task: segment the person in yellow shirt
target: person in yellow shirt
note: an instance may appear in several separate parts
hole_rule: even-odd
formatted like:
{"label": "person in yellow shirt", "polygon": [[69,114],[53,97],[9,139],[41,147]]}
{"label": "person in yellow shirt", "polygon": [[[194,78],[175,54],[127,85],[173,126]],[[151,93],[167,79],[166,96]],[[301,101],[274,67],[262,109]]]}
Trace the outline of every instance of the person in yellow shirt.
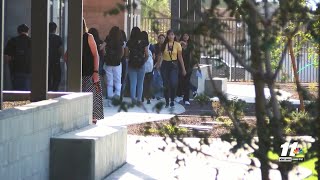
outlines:
{"label": "person in yellow shirt", "polygon": [[[158,58],[158,60],[156,66],[157,69],[160,69],[162,78],[163,79],[164,93],[165,98],[166,102],[166,108],[170,106],[170,107],[174,108],[174,99],[175,99],[178,82],[179,66],[178,68],[179,63],[181,65],[182,75],[185,76],[186,72],[182,55],[182,48],[180,43],[174,40],[175,38],[174,32],[172,30],[168,30],[170,31],[167,31],[167,36],[164,43],[162,45],[161,50],[161,54]],[[169,105],[169,100],[171,100],[171,101]]]}

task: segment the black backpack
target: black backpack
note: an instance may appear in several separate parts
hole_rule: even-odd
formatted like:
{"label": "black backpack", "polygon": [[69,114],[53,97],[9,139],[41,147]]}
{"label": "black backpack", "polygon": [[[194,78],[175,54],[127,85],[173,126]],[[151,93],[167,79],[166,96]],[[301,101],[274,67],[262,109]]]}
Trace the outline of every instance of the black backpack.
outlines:
{"label": "black backpack", "polygon": [[130,52],[129,57],[129,65],[130,67],[138,69],[142,67],[145,63],[144,51],[144,47],[141,47],[141,43],[139,43],[135,46],[131,46],[133,47],[129,48]]}
{"label": "black backpack", "polygon": [[119,66],[121,62],[121,58],[122,58],[120,55],[121,52],[120,51],[122,47],[115,47],[110,44],[112,43],[107,43],[106,47],[105,48],[106,53],[105,56],[104,60],[105,60],[106,65],[111,66]]}

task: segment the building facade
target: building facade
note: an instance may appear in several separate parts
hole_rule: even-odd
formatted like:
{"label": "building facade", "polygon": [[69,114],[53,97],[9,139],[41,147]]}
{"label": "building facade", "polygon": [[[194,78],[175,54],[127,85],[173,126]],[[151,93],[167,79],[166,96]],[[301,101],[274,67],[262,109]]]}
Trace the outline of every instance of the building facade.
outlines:
{"label": "building facade", "polygon": [[[86,20],[88,28],[92,27],[97,28],[100,33],[100,38],[103,39],[105,38],[109,31],[113,26],[117,26],[126,31],[124,32],[128,32],[127,22],[128,12],[121,12],[116,15],[105,15],[105,12],[109,11],[117,7],[117,4],[126,3],[122,0],[83,0],[83,15]],[[27,24],[30,28],[30,34],[32,37],[31,16],[31,0],[5,0],[4,13],[4,44],[6,45],[9,39],[17,35],[17,26],[21,24]],[[68,0],[50,0],[49,21],[55,22],[58,26],[58,34],[63,38],[64,44],[64,50],[66,51],[67,46],[68,28]],[[8,65],[4,63],[4,90],[10,90],[11,88],[9,73],[8,69]],[[62,87],[65,83],[65,78],[66,70],[64,70],[62,74]],[[65,65],[61,58],[61,64],[63,69],[65,69]],[[61,90],[65,90],[63,87]]]}

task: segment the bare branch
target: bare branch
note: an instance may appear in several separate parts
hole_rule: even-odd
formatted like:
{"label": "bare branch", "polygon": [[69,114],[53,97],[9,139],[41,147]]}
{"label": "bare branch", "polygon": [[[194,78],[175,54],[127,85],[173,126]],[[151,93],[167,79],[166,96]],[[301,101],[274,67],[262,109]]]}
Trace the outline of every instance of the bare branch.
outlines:
{"label": "bare branch", "polygon": [[235,50],[229,43],[221,34],[222,33],[218,33],[215,35],[216,39],[220,40],[222,43],[228,50],[233,56],[238,63],[242,66],[249,72],[253,74],[257,74],[258,72],[258,71],[254,69],[245,63],[245,59],[238,54]]}
{"label": "bare branch", "polygon": [[[278,64],[277,68],[274,74],[273,75],[271,80],[274,81],[277,77],[282,67],[284,60],[286,54],[288,49],[288,45],[291,38],[292,40],[292,38],[298,31],[300,27],[301,26],[297,25],[292,33],[290,33],[290,36],[289,34],[288,39],[285,45],[285,48],[282,53],[280,61]],[[309,24],[310,23],[310,19],[309,21],[305,24]]]}

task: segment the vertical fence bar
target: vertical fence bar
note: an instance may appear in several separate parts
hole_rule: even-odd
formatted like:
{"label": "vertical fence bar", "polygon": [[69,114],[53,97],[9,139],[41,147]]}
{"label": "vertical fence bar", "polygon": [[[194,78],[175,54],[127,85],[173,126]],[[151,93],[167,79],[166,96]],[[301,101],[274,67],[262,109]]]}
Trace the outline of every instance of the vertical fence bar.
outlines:
{"label": "vertical fence bar", "polygon": [[3,74],[4,76],[3,69],[4,57],[3,53],[4,41],[3,37],[4,39],[4,0],[2,0],[0,3],[0,110],[4,109],[3,108],[3,79],[4,81]]}

